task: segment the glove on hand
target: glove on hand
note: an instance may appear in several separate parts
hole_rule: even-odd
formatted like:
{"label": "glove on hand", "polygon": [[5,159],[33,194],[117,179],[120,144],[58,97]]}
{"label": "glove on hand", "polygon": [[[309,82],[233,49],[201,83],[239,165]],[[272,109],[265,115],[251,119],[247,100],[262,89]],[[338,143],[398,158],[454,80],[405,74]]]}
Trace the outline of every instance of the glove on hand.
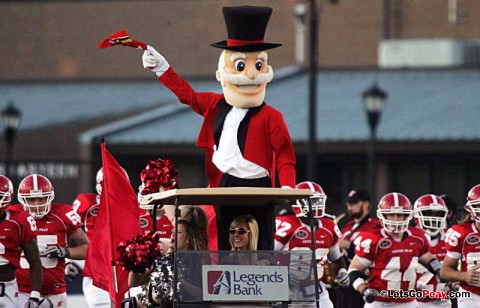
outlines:
{"label": "glove on hand", "polygon": [[31,296],[25,304],[24,308],[38,308],[40,304],[38,298],[33,298]]}
{"label": "glove on hand", "polygon": [[164,57],[153,48],[152,46],[148,45],[142,57],[143,63],[144,68],[148,68],[154,72],[155,72],[158,77],[160,77],[167,71],[170,66]]}
{"label": "glove on hand", "polygon": [[289,276],[289,282],[291,286],[293,286],[298,287],[300,284],[300,279],[297,275],[291,274]]}
{"label": "glove on hand", "polygon": [[71,281],[78,277],[80,275],[80,271],[79,267],[72,262],[67,262],[65,265],[65,275],[68,280]]}
{"label": "glove on hand", "polygon": [[377,290],[369,288],[365,288],[362,293],[362,294],[364,298],[365,302],[370,303],[371,303],[379,296],[379,292]]}
{"label": "glove on hand", "polygon": [[70,256],[70,254],[68,248],[59,246],[60,245],[57,245],[53,246],[48,246],[46,250],[44,252],[44,256],[46,256],[51,259],[54,258],[66,258]]}
{"label": "glove on hand", "polygon": [[348,288],[350,285],[350,278],[347,272],[345,270],[344,272],[340,272],[338,276],[337,277],[338,280],[337,283],[341,288]]}
{"label": "glove on hand", "polygon": [[449,283],[449,286],[452,291],[459,291],[460,286],[459,283],[460,282],[453,282]]}

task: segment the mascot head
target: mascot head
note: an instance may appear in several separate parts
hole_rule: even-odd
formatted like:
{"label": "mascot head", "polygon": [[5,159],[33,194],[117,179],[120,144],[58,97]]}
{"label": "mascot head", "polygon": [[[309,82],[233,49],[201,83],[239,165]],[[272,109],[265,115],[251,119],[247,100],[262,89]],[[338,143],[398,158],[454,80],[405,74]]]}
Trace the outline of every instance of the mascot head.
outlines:
{"label": "mascot head", "polygon": [[212,46],[223,49],[219,59],[218,69],[216,75],[217,80],[221,83],[224,95],[227,103],[235,107],[242,108],[250,108],[260,106],[264,99],[266,86],[273,78],[273,68],[267,64],[268,56],[266,50],[281,46],[281,44],[267,43],[264,41],[264,37],[267,25],[272,12],[271,7],[243,6],[235,7],[224,7],[223,12],[229,39],[212,44]]}

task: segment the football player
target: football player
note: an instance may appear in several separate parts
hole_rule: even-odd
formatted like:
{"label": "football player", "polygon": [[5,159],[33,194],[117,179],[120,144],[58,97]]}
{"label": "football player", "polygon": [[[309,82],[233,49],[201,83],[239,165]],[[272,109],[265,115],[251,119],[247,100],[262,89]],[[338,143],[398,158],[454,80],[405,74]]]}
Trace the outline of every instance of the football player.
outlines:
{"label": "football player", "polygon": [[[327,197],[324,192],[322,187],[316,183],[307,181],[296,185],[296,189],[309,189],[315,194],[310,197],[312,213],[310,213],[309,208],[308,200],[299,200],[291,207],[296,215],[280,216],[276,217],[275,250],[281,250],[299,252],[311,251],[312,247],[312,237],[309,219],[310,214],[314,217],[315,233],[314,232],[315,245],[315,254],[317,262],[317,272],[319,281],[320,301],[320,307],[333,307],[324,283],[321,281],[324,271],[324,265],[327,260],[336,264],[334,271],[338,278],[338,285],[347,287],[350,282],[346,269],[345,262],[339,250],[338,241],[341,237],[341,233],[336,224],[330,219],[324,217]],[[290,279],[295,282],[291,289],[302,292],[304,300],[311,300],[315,294],[315,284],[313,279],[313,275],[310,271],[310,262],[306,260],[302,262],[302,256],[293,254],[290,257]],[[302,263],[304,264],[308,271],[301,271]]]}
{"label": "football player", "polygon": [[[417,307],[417,302],[415,298],[409,297],[397,298],[380,296],[380,292],[386,290],[415,290],[416,282],[416,269],[418,263],[423,264],[432,274],[437,275],[440,268],[440,263],[429,251],[429,244],[424,231],[414,227],[409,227],[409,223],[413,215],[412,205],[407,197],[401,193],[393,192],[382,197],[378,206],[377,215],[381,222],[382,228],[359,234],[355,240],[355,248],[356,254],[349,267],[349,274],[354,288],[363,295],[366,302],[365,307]],[[367,285],[365,272],[368,268],[370,273]]]}
{"label": "football player", "polygon": [[[339,241],[339,246],[347,260],[347,267],[355,255],[355,247],[354,242],[359,233],[381,228],[380,221],[370,214],[371,204],[370,194],[364,189],[350,189],[345,201],[348,216],[351,220],[341,229],[342,237]],[[355,290],[351,287],[343,289],[338,289],[336,293],[336,301],[335,306],[341,308],[352,307],[359,307],[364,305],[363,297]]]}
{"label": "football player", "polygon": [[[52,204],[55,195],[53,185],[44,175],[33,174],[26,177],[20,182],[17,197],[21,204],[13,206],[18,210],[23,209],[33,217],[37,226],[37,241],[43,269],[43,281],[41,293],[45,300],[39,307],[67,307],[67,300],[65,276],[65,258],[70,258],[76,260],[81,260],[85,259],[88,244],[88,240],[84,232],[80,227],[81,223],[79,216],[69,205],[61,204]],[[22,256],[17,273],[18,284],[20,293],[20,302],[25,304],[29,299],[29,295],[33,288],[30,283],[30,268],[25,256]]]}
{"label": "football player", "polygon": [[[446,254],[445,243],[445,235],[447,220],[448,209],[443,199],[439,196],[431,194],[427,194],[419,197],[414,204],[414,217],[417,227],[425,231],[430,238],[430,253],[441,262],[444,260]],[[446,283],[439,282],[435,275],[431,273],[423,266],[420,263],[417,267],[417,289],[421,290],[426,289],[430,291],[448,291],[449,289]],[[423,298],[418,300],[418,304],[420,308],[425,307],[451,307],[451,300],[438,300]]]}
{"label": "football player", "polygon": [[[471,188],[467,196],[467,201],[465,208],[469,213],[469,217],[465,222],[454,225],[447,231],[445,240],[447,253],[442,265],[441,272],[441,277],[449,281],[460,282],[460,287],[459,291],[471,291],[470,298],[458,298],[458,307],[476,307],[480,301],[480,184]],[[461,263],[461,271],[457,267],[459,260]]]}
{"label": "football player", "polygon": [[16,277],[16,270],[20,265],[20,258],[22,250],[27,261],[31,269],[29,278],[31,285],[31,290],[30,297],[24,307],[37,307],[40,300],[40,293],[42,285],[42,269],[35,234],[37,229],[34,218],[23,211],[8,209],[13,197],[13,186],[11,182],[7,177],[0,175],[0,245],[2,249],[0,255],[0,284],[2,287],[2,296],[0,296],[0,307],[13,308],[19,307],[18,289]]}

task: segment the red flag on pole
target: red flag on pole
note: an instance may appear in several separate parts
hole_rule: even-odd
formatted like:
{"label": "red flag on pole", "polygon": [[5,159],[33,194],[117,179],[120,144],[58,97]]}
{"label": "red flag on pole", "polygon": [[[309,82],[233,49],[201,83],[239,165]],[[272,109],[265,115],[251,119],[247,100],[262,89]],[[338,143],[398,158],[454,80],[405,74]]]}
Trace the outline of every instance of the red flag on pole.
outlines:
{"label": "red flag on pole", "polygon": [[98,214],[95,224],[92,238],[88,247],[85,267],[89,268],[94,285],[109,292],[110,296],[116,307],[120,307],[121,302],[129,288],[128,285],[128,272],[116,263],[118,256],[116,249],[121,242],[125,242],[141,232],[139,221],[139,209],[137,197],[124,171],[106,148],[105,143],[101,143],[103,174],[102,192]]}

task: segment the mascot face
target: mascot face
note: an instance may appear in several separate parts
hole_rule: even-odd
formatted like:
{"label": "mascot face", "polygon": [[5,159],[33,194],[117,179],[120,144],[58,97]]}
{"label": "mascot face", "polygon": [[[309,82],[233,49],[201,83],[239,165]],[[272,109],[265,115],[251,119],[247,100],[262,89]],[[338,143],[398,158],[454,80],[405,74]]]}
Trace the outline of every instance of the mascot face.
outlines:
{"label": "mascot face", "polygon": [[218,69],[216,73],[217,80],[221,83],[226,101],[232,106],[239,108],[250,108],[260,106],[264,100],[266,85],[273,79],[273,69],[267,63],[268,56],[266,51],[254,52],[241,52],[228,50],[224,50],[220,56]]}

